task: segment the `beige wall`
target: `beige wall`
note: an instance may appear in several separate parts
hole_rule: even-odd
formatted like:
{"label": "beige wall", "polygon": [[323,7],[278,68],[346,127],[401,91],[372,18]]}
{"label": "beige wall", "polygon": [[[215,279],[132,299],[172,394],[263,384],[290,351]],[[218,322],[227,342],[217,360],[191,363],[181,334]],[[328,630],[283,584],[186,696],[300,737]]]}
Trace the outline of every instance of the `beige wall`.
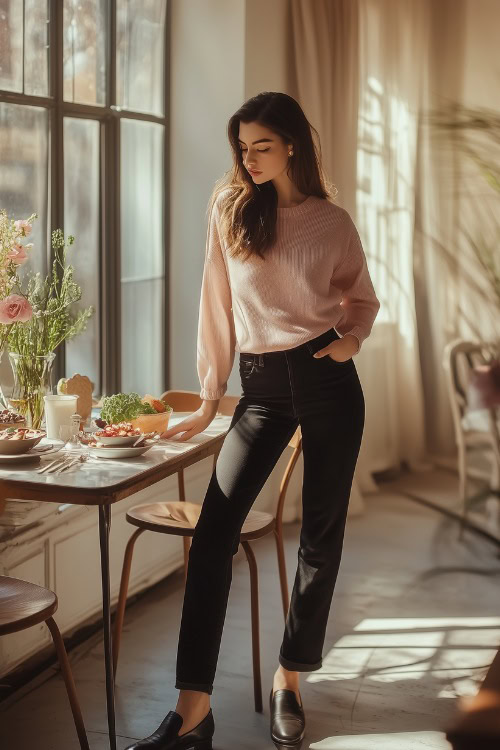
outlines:
{"label": "beige wall", "polygon": [[463,70],[463,92],[464,102],[469,106],[479,106],[500,109],[500,60],[498,52],[500,35],[500,2],[496,0],[466,0],[464,25],[465,63]]}
{"label": "beige wall", "polygon": [[[170,387],[199,391],[200,386],[196,368],[196,342],[199,302],[207,228],[207,204],[215,182],[232,165],[226,131],[228,119],[247,98],[265,90],[286,91],[287,26],[286,21],[287,0],[208,0],[172,0],[171,96],[170,273]],[[237,395],[241,390],[236,356],[234,366],[228,386],[228,393]]]}
{"label": "beige wall", "polygon": [[206,240],[208,201],[215,182],[231,165],[226,135],[227,120],[243,99],[245,88],[245,0],[171,0],[171,79],[170,260],[169,308],[170,320],[170,388],[200,390],[196,367],[196,338],[201,282]]}
{"label": "beige wall", "polygon": [[[498,49],[500,22],[500,3],[496,0],[467,0],[465,7],[463,39],[465,53],[462,80],[462,101],[468,107],[500,111],[500,67]],[[499,194],[488,188],[484,179],[469,159],[461,163],[460,183],[458,187],[460,198],[458,210],[461,224],[477,242],[484,238],[489,243],[497,243],[499,227],[498,208]],[[460,282],[461,311],[460,332],[461,336],[485,339],[500,339],[500,327],[497,301],[491,294],[491,288],[486,284],[484,271],[477,261],[463,265]],[[491,150],[492,139],[483,141],[488,144],[488,158],[497,161],[498,150]],[[470,253],[469,240],[460,232],[459,241],[465,252]]]}

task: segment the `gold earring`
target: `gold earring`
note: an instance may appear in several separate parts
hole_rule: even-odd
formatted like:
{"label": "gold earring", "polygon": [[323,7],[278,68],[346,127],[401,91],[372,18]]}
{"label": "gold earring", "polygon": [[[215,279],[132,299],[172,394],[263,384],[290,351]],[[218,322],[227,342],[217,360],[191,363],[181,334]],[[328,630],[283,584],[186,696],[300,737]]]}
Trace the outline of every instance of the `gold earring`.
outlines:
{"label": "gold earring", "polygon": [[293,151],[289,151],[288,154],[290,156],[292,156],[293,155]]}

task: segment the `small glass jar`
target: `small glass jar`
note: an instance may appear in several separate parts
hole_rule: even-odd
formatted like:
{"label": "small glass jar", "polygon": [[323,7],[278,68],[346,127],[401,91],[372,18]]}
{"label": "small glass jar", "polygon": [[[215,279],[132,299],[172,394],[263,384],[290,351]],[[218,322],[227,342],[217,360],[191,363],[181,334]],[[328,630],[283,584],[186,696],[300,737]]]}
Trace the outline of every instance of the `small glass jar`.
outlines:
{"label": "small glass jar", "polygon": [[70,420],[71,426],[71,432],[73,439],[77,436],[80,431],[80,427],[81,421],[82,420],[81,415],[75,413],[71,416]]}

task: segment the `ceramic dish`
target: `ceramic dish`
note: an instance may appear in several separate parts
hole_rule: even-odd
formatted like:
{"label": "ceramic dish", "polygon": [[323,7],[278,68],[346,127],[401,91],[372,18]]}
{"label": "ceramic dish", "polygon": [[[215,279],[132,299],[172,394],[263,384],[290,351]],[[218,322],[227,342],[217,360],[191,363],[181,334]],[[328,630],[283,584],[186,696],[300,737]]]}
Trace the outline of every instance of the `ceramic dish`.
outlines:
{"label": "ceramic dish", "polygon": [[20,415],[11,409],[5,408],[0,410],[0,430],[2,430],[13,427],[15,428],[26,427],[26,420]]}
{"label": "ceramic dish", "polygon": [[161,433],[167,430],[172,410],[167,410],[167,411],[154,414],[148,414],[140,415],[134,419],[129,420],[133,427],[140,429],[142,433],[154,432]]}
{"label": "ceramic dish", "polygon": [[11,466],[15,463],[15,464],[39,461],[42,454],[34,452],[27,452],[29,453],[17,454],[0,454],[0,465],[7,464]]}
{"label": "ceramic dish", "polygon": [[0,430],[2,430],[14,427],[15,428],[25,428],[26,426],[26,421],[25,419],[14,422],[1,422],[0,420]]}
{"label": "ceramic dish", "polygon": [[128,446],[132,446],[134,442],[135,442],[142,438],[142,434],[135,435],[131,436],[119,436],[113,437],[97,436],[94,432],[94,434],[90,436],[98,442],[104,445],[114,446],[119,447]]}
{"label": "ceramic dish", "polygon": [[152,445],[147,445],[139,447],[102,447],[94,447],[89,445],[89,449],[90,455],[102,458],[126,458],[139,456],[151,449]]}
{"label": "ceramic dish", "polygon": [[21,440],[7,439],[0,439],[0,455],[14,455],[23,454],[29,452],[33,447],[39,443],[42,438],[46,435],[45,431],[41,430],[34,431],[36,436]]}
{"label": "ceramic dish", "polygon": [[45,439],[43,439],[38,446],[34,447],[26,453],[14,454],[0,454],[0,463],[7,463],[27,461],[43,456],[43,457],[58,453],[63,448],[64,443],[54,445]]}

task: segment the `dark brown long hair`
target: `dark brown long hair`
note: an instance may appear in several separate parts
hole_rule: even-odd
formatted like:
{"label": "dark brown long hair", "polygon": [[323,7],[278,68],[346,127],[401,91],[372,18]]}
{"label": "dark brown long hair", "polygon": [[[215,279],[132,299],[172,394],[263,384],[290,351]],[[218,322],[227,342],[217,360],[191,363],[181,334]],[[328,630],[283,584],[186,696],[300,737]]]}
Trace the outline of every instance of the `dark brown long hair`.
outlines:
{"label": "dark brown long hair", "polygon": [[[266,252],[276,240],[277,192],[271,180],[256,186],[244,165],[238,139],[240,122],[248,123],[255,122],[270,129],[287,144],[293,144],[293,156],[289,157],[288,175],[301,193],[333,201],[337,191],[327,180],[321,165],[321,148],[319,136],[316,130],[308,121],[298,102],[291,96],[278,92],[262,92],[246,101],[229,119],[227,131],[234,165],[217,181],[209,203],[209,216],[219,195],[225,192],[218,205],[220,216],[219,229],[228,247],[228,251],[232,257],[240,257],[246,260],[251,256],[258,256],[263,259]],[[317,147],[313,139],[313,131],[317,139]]]}

